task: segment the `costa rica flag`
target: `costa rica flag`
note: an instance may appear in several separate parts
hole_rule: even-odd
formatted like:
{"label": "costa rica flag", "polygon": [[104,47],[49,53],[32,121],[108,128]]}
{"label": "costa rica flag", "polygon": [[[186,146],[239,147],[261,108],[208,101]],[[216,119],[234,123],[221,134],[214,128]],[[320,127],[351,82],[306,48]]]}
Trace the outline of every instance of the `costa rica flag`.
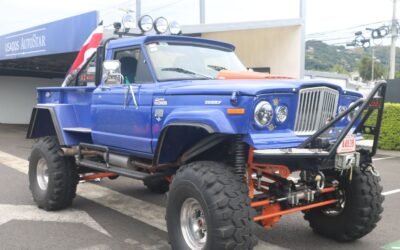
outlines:
{"label": "costa rica flag", "polygon": [[82,47],[74,61],[68,72],[63,84],[63,86],[66,86],[69,80],[71,80],[71,76],[85,64],[92,56],[96,51],[96,50],[103,38],[104,34],[104,27],[102,23],[102,21],[97,27],[91,34],[85,42]]}

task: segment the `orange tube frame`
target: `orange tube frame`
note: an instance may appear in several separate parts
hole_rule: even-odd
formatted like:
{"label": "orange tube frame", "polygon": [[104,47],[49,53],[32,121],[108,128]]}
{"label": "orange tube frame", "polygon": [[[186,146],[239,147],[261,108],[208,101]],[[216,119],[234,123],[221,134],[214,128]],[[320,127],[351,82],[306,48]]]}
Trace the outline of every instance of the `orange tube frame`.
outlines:
{"label": "orange tube frame", "polygon": [[[254,194],[256,189],[254,185],[254,180],[252,175],[255,171],[259,171],[271,174],[269,171],[272,169],[276,169],[278,171],[278,175],[282,176],[283,178],[287,178],[290,174],[290,170],[285,166],[267,164],[263,164],[255,163],[254,160],[253,148],[251,146],[249,150],[248,161],[248,177],[249,197],[254,200]],[[292,208],[273,213],[260,215],[253,218],[254,221],[260,221],[296,212],[315,208],[325,206],[336,203],[338,201],[335,199],[329,200]],[[271,205],[271,200],[265,199],[267,200],[256,201],[251,203],[252,208],[262,207],[266,206]],[[338,189],[335,187],[329,187],[323,189],[318,192],[323,193],[327,193],[336,191]],[[263,170],[262,167],[267,167]],[[263,182],[264,185],[268,183]]]}
{"label": "orange tube frame", "polygon": [[[251,205],[252,208],[260,207],[261,206],[265,206],[271,204],[271,201],[269,200],[262,200],[260,201],[252,202]],[[322,189],[318,192],[322,193],[326,193],[333,192],[337,190],[335,187],[331,187],[323,189]]]}
{"label": "orange tube frame", "polygon": [[99,178],[112,177],[116,176],[116,174],[107,172],[103,173],[99,173],[86,176],[83,176],[79,179],[81,180],[85,180],[85,181],[97,179]]}
{"label": "orange tube frame", "polygon": [[325,201],[308,205],[298,207],[281,211],[280,212],[264,215],[262,215],[254,217],[254,221],[259,221],[270,218],[280,216],[287,214],[305,210],[311,209],[328,205],[333,204],[337,202],[337,200],[329,200]]}

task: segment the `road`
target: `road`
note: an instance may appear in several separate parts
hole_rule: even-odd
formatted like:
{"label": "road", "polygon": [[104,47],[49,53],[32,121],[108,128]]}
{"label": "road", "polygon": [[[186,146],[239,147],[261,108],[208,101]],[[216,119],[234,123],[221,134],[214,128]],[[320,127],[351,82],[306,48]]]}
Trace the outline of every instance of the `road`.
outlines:
{"label": "road", "polygon": [[[77,196],[71,208],[57,212],[46,212],[37,208],[33,201],[28,187],[27,168],[27,160],[32,142],[24,139],[26,126],[10,126],[0,125],[0,249],[130,249],[147,250],[170,249],[167,238],[164,216],[166,196],[151,193],[143,186],[141,182],[121,177],[113,181],[105,179],[98,183],[84,183],[79,185]],[[360,240],[345,244],[326,239],[314,234],[302,217],[301,213],[292,214],[284,217],[274,228],[268,231],[258,230],[257,234],[261,240],[256,249],[379,249],[383,247],[387,249],[400,249],[400,232],[399,228],[400,216],[398,208],[400,204],[400,155],[377,155],[375,164],[381,175],[386,199],[384,205],[385,210],[381,221],[373,232]]]}

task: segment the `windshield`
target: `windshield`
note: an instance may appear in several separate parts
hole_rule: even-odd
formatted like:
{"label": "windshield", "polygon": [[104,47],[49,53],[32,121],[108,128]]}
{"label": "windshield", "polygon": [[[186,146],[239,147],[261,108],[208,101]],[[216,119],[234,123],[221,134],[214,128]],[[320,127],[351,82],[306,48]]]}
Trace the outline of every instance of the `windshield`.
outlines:
{"label": "windshield", "polygon": [[177,43],[175,42],[157,42],[146,45],[154,70],[158,80],[161,81],[185,79],[215,79],[220,70],[246,71],[246,69],[237,57],[234,52],[216,48],[199,45]]}

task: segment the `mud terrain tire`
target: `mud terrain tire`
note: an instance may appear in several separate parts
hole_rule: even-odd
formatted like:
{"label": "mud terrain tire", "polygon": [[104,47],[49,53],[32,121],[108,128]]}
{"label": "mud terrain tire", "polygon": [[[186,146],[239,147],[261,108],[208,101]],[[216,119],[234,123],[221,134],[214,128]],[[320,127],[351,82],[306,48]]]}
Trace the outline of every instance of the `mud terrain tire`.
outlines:
{"label": "mud terrain tire", "polygon": [[342,242],[346,242],[353,241],[362,237],[369,233],[375,228],[377,223],[381,218],[381,213],[384,211],[382,205],[384,198],[381,193],[383,187],[379,185],[380,177],[374,175],[369,171],[364,171],[359,168],[354,168],[351,182],[348,175],[344,175],[341,179],[339,186],[344,192],[345,196],[345,202],[343,208],[339,214],[333,215],[328,215],[322,211],[325,208],[314,209],[306,212],[304,217],[309,223],[314,232],[323,236]]}
{"label": "mud terrain tire", "polygon": [[38,140],[34,143],[29,160],[29,186],[34,200],[40,208],[47,210],[59,210],[67,207],[71,205],[76,193],[76,189],[79,178],[76,166],[73,161],[73,158],[63,156],[58,141],[55,137],[46,137]]}
{"label": "mud terrain tire", "polygon": [[[183,250],[200,248],[209,250],[236,249],[252,249],[257,244],[257,240],[253,232],[253,223],[251,214],[250,200],[248,196],[248,189],[246,185],[240,177],[231,172],[230,167],[220,163],[203,161],[205,162],[193,162],[180,168],[173,179],[168,195],[167,210],[166,216],[169,238],[173,250]],[[196,211],[195,213],[203,215],[201,219],[205,221],[207,234],[202,246],[198,247],[192,247],[188,244],[187,235],[184,230],[186,224],[182,223],[186,209],[185,203],[191,203],[198,208],[201,207],[201,212]]]}

